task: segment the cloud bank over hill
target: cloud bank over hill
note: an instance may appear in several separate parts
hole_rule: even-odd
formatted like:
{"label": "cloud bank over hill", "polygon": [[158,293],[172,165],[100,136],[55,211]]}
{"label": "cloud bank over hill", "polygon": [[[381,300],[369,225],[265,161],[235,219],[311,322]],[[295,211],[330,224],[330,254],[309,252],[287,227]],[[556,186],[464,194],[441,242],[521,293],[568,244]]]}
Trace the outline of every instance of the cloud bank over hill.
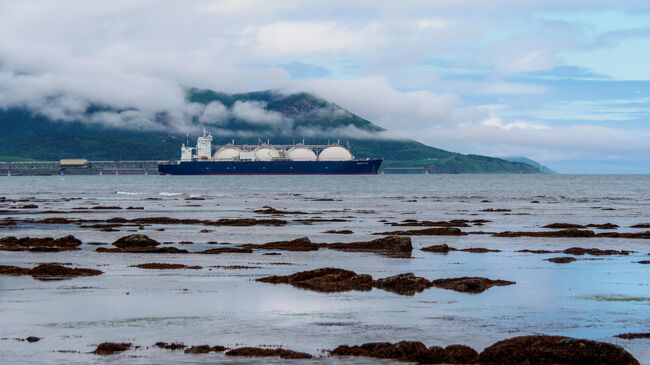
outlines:
{"label": "cloud bank over hill", "polygon": [[[119,0],[104,2],[22,0],[0,2],[0,108],[25,107],[60,121],[82,119],[86,122],[123,128],[193,132],[192,117],[228,134],[222,123],[232,116],[281,130],[294,127],[292,119],[267,110],[263,104],[246,102],[226,107],[217,103],[206,106],[188,102],[185,95],[191,86],[229,92],[276,89],[286,92],[309,91],[402,136],[459,152],[501,155],[526,155],[562,171],[580,171],[588,160],[596,171],[647,171],[650,159],[650,144],[644,143],[650,135],[650,71],[638,51],[650,47],[649,5],[643,0],[619,0],[576,1],[502,0],[479,2],[466,0],[357,1],[224,0],[220,1],[142,2]],[[384,139],[386,133],[372,134]],[[624,162],[635,159],[633,166]]]}

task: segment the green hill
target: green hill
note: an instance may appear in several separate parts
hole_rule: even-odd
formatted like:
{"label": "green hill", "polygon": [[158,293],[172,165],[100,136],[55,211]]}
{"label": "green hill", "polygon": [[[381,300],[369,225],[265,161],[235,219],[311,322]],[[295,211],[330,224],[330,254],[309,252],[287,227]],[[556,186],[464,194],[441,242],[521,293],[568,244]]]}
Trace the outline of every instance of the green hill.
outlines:
{"label": "green hill", "polygon": [[[228,110],[235,110],[239,107],[254,104],[279,122],[260,123],[250,118],[243,118],[235,113],[229,113],[214,120],[196,117],[192,122],[199,130],[199,125],[205,125],[215,136],[214,144],[223,144],[235,139],[237,143],[256,143],[259,138],[279,144],[289,144],[305,138],[306,143],[322,144],[339,139],[350,144],[356,157],[384,157],[386,166],[431,166],[431,171],[439,173],[540,173],[539,169],[528,164],[489,157],[454,153],[428,146],[412,140],[393,139],[386,137],[385,130],[335,104],[306,93],[286,95],[273,91],[265,91],[236,94],[228,94],[207,90],[192,89],[188,93],[188,101],[205,104],[219,102]],[[0,111],[0,155],[39,160],[54,160],[64,158],[85,158],[91,160],[177,159],[180,145],[186,137],[179,133],[109,128],[87,123],[54,121],[25,109],[15,108]],[[86,112],[91,115],[94,110],[90,109]]]}

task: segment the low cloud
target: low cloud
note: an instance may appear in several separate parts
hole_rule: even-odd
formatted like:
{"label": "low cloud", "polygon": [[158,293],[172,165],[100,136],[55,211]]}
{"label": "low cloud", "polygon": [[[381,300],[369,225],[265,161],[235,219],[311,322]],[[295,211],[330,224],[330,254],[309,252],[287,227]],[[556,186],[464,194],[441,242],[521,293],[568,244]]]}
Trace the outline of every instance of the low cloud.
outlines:
{"label": "low cloud", "polygon": [[291,127],[292,120],[284,116],[279,112],[271,111],[266,109],[266,103],[257,101],[236,101],[231,110],[232,116],[250,123],[264,125],[274,126],[287,128]]}

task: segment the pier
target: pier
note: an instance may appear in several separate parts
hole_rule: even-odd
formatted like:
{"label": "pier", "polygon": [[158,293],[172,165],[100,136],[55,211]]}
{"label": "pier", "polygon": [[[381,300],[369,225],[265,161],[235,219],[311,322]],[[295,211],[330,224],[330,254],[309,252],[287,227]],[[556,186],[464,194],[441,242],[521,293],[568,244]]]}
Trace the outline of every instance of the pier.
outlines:
{"label": "pier", "polygon": [[53,175],[137,175],[158,174],[158,165],[164,161],[145,160],[139,161],[89,161],[80,159],[69,160],[49,161],[5,162],[0,162],[0,176],[36,176],[40,175],[44,176]]}

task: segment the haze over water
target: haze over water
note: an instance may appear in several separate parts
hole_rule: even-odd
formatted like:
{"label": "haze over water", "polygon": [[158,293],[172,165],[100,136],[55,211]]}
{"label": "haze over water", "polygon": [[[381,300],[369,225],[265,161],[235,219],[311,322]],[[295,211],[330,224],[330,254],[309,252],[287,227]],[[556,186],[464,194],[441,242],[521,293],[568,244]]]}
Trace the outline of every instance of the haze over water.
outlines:
{"label": "haze over water", "polygon": [[[275,345],[316,355],[340,345],[379,341],[417,340],[430,345],[466,344],[479,351],[497,341],[515,336],[541,333],[591,339],[620,344],[642,363],[650,363],[649,340],[622,340],[612,336],[629,332],[646,332],[650,325],[650,266],[637,263],[650,258],[648,240],[613,238],[498,238],[490,235],[444,236],[413,236],[413,258],[394,258],[366,252],[344,252],[325,249],[309,252],[278,251],[282,255],[246,254],[203,255],[99,253],[88,242],[110,243],[134,231],[190,252],[220,247],[207,241],[236,244],[286,240],[306,236],[314,242],[350,242],[378,238],[374,233],[404,228],[385,224],[410,219],[424,220],[485,219],[492,221],[464,231],[543,231],[542,225],[559,222],[582,224],[617,223],[617,232],[639,232],[629,226],[650,222],[650,175],[382,175],[374,176],[198,176],[192,177],[132,176],[0,177],[0,195],[10,200],[26,198],[39,208],[29,211],[10,208],[28,203],[4,204],[0,219],[58,217],[93,219],[155,217],[215,219],[226,218],[270,218],[253,212],[263,206],[314,213],[306,216],[285,215],[287,227],[208,227],[200,225],[149,225],[140,230],[127,227],[111,233],[76,225],[28,224],[0,228],[0,236],[58,237],[71,234],[83,241],[82,250],[55,253],[1,252],[0,264],[29,267],[48,261],[102,270],[104,275],[60,281],[38,281],[29,276],[0,276],[0,363],[106,363],[106,358],[89,354],[100,341],[130,342],[143,347],[110,357],[111,364],[184,363],[285,363],[279,359],[232,359],[220,353],[193,356],[152,347],[156,341],[181,342],[190,345],[258,346]],[[432,288],[408,297],[377,289],[366,292],[321,293],[253,281],[261,276],[289,274],[322,267],[339,267],[378,278],[408,272],[430,279],[475,276],[515,281],[515,285],[492,288],[478,295]],[[522,249],[562,250],[573,246],[637,251],[627,256],[576,256],[577,261],[563,266],[543,260],[565,254],[535,254],[515,252]],[[483,247],[502,251],[481,254],[462,252],[439,254],[420,251],[422,247],[445,243],[455,248]],[[147,262],[161,262],[203,266],[200,270],[145,270],[129,266]],[[307,363],[386,363],[364,358],[342,359],[324,357]],[[51,213],[98,205],[119,206],[122,210],[82,210],[64,214]],[[296,218],[343,218],[341,222],[299,223]],[[32,344],[13,340],[31,335],[44,338]],[[354,231],[348,235],[322,233],[332,229]],[[250,268],[234,270],[222,266],[241,265]],[[491,208],[508,212],[482,212]]]}

